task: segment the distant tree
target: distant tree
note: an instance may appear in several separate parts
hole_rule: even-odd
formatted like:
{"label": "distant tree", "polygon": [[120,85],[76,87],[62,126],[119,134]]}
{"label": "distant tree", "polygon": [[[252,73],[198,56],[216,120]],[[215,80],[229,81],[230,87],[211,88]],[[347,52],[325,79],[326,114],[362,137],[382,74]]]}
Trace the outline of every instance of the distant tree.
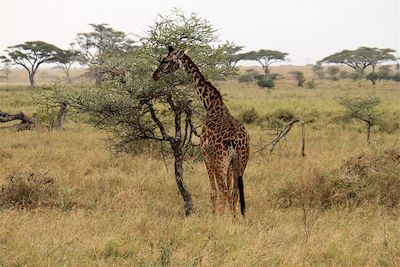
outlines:
{"label": "distant tree", "polygon": [[81,53],[80,51],[73,48],[73,44],[71,44],[71,47],[67,50],[61,50],[56,56],[56,62],[59,68],[65,73],[66,77],[65,79],[67,83],[71,83],[70,74],[70,69],[73,64],[81,61]]}
{"label": "distant tree", "polygon": [[1,76],[0,78],[3,78],[8,79],[10,73],[12,72],[10,68],[9,63],[8,65],[5,61],[4,66],[4,67],[0,69],[0,72],[4,73],[5,76]]}
{"label": "distant tree", "polygon": [[400,71],[400,64],[398,61],[396,64],[396,70],[399,71]]}
{"label": "distant tree", "polygon": [[319,79],[324,79],[324,69],[321,63],[322,62],[317,62],[317,63],[313,65],[311,69],[314,73],[315,76]]}
{"label": "distant tree", "polygon": [[338,80],[337,75],[340,71],[339,67],[335,66],[329,66],[327,69],[327,71],[329,75],[331,80],[336,81]]}
{"label": "distant tree", "polygon": [[31,42],[27,42],[13,46],[8,47],[8,49],[4,51],[9,55],[5,56],[1,56],[0,58],[5,64],[20,65],[28,71],[29,79],[31,86],[35,86],[35,76],[40,66],[44,63],[55,62],[56,56],[61,50],[61,49],[51,44],[41,41],[33,41]]}
{"label": "distant tree", "polygon": [[381,118],[381,114],[375,109],[381,102],[380,98],[374,97],[342,97],[337,100],[345,109],[345,112],[342,118],[346,121],[353,120],[351,119],[356,119],[363,122],[367,125],[367,141],[370,145],[371,128],[380,122]]}
{"label": "distant tree", "polygon": [[297,86],[302,87],[304,82],[306,81],[304,77],[304,76],[303,72],[299,71],[291,71],[290,74],[292,75],[293,79],[295,79],[297,82]]}
{"label": "distant tree", "polygon": [[241,56],[243,60],[256,61],[261,64],[262,67],[264,71],[266,78],[267,79],[271,69],[270,70],[270,65],[277,62],[282,62],[287,60],[287,57],[288,53],[286,53],[274,50],[266,50],[262,49],[258,51],[253,51],[242,54],[241,55]]}
{"label": "distant tree", "polygon": [[243,49],[243,46],[239,46],[231,43],[227,43],[226,46],[226,51],[228,60],[230,65],[234,67],[235,67],[238,62],[243,59],[243,54],[237,53]]}
{"label": "distant tree", "polygon": [[379,78],[379,80],[390,80],[392,73],[391,66],[389,65],[382,65],[384,66],[380,66],[377,73]]}
{"label": "distant tree", "polygon": [[270,89],[274,87],[275,85],[274,81],[270,79],[262,79],[257,81],[257,85],[262,88],[266,88]]}
{"label": "distant tree", "polygon": [[377,64],[389,61],[394,61],[396,57],[392,54],[396,50],[385,48],[387,49],[373,48],[365,47],[361,47],[355,50],[344,50],[340,52],[328,56],[321,60],[322,63],[330,63],[343,64],[348,66],[363,73],[368,66],[372,66],[373,73]]}
{"label": "distant tree", "polygon": [[391,76],[391,80],[398,82],[400,82],[400,72],[397,72]]}
{"label": "distant tree", "polygon": [[135,48],[133,40],[129,38],[124,32],[115,30],[107,24],[89,24],[93,29],[93,31],[85,33],[78,33],[76,41],[82,52],[81,63],[89,65],[90,74],[96,79],[96,84],[100,84],[102,80],[106,79],[101,71],[101,66],[106,60],[106,58],[115,54],[122,54],[131,52]]}
{"label": "distant tree", "polygon": [[359,80],[363,78],[363,73],[359,72],[361,71],[355,70],[349,74],[349,78],[353,80],[354,81],[355,81]]}
{"label": "distant tree", "polygon": [[314,89],[316,86],[315,79],[313,79],[306,82],[306,87],[309,89]]}
{"label": "distant tree", "polygon": [[373,85],[376,85],[376,82],[379,78],[379,74],[376,72],[372,72],[368,73],[365,77],[367,80],[371,81]]}

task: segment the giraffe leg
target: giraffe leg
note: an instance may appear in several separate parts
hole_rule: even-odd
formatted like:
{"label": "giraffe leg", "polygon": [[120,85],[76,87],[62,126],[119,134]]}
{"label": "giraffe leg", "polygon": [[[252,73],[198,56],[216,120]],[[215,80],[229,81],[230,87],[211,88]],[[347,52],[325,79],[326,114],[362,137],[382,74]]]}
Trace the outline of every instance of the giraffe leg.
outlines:
{"label": "giraffe leg", "polygon": [[209,178],[211,188],[211,192],[210,196],[211,204],[212,214],[215,214],[216,210],[217,193],[217,189],[215,179],[215,174],[214,169],[211,162],[208,158],[209,157],[205,157],[205,163]]}
{"label": "giraffe leg", "polygon": [[216,171],[216,181],[218,186],[219,192],[220,213],[220,215],[223,215],[225,210],[225,206],[227,198],[227,188],[225,180],[226,172],[221,171],[223,170],[220,170]]}
{"label": "giraffe leg", "polygon": [[232,194],[232,215],[235,219],[237,214],[236,208],[236,206],[238,199],[239,194],[238,183],[238,178],[236,177],[233,178],[234,180]]}
{"label": "giraffe leg", "polygon": [[233,195],[235,187],[235,186],[234,182],[232,187],[232,183],[234,180],[232,168],[232,165],[230,165],[228,169],[227,178],[226,177],[227,190],[227,194],[228,202],[231,214],[233,215]]}

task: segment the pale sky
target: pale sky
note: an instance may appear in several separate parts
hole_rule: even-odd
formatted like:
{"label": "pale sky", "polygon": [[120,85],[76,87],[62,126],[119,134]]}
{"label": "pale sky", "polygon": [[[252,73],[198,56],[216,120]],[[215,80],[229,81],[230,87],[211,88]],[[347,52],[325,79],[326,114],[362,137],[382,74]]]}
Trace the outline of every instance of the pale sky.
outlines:
{"label": "pale sky", "polygon": [[187,14],[194,12],[201,17],[210,21],[218,31],[221,41],[227,40],[246,47],[243,51],[263,49],[271,49],[289,53],[291,64],[300,65],[314,62],[326,56],[344,49],[355,49],[362,46],[397,49],[396,55],[400,57],[400,0],[383,1],[329,0],[277,0],[273,1],[251,0],[145,0],[141,1],[121,0],[0,0],[0,54],[9,46],[29,41],[42,40],[66,49],[69,43],[73,42],[77,33],[91,31],[90,23],[107,23],[115,29],[128,33],[143,34],[155,20],[158,14],[167,14],[174,8],[179,8]]}

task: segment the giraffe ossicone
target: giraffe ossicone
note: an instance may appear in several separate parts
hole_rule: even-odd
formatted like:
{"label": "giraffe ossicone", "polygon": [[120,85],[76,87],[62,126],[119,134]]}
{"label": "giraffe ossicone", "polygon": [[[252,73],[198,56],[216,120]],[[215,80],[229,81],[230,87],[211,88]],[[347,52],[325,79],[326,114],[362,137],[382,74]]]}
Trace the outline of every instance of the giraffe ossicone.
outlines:
{"label": "giraffe ossicone", "polygon": [[226,201],[228,202],[233,217],[236,217],[236,204],[239,199],[242,214],[244,217],[245,211],[245,202],[243,182],[243,174],[247,165],[249,154],[249,135],[244,126],[236,119],[231,115],[224,103],[220,92],[208,81],[207,81],[198,68],[187,54],[187,50],[175,50],[169,46],[167,56],[161,61],[159,66],[153,75],[154,80],[159,80],[163,76],[174,72],[179,68],[184,69],[192,78],[194,84],[207,112],[207,117],[200,136],[200,144],[208,174],[211,187],[211,202],[212,212],[215,213],[218,194],[219,192],[220,214],[224,213]]}

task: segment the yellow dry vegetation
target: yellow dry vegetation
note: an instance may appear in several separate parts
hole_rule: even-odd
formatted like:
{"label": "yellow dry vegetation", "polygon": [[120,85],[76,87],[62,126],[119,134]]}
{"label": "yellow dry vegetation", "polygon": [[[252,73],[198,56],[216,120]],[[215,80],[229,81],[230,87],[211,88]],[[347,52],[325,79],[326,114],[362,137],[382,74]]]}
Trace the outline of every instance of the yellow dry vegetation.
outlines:
{"label": "yellow dry vegetation", "polygon": [[[350,158],[363,153],[377,153],[386,149],[399,149],[400,84],[389,81],[381,81],[375,87],[369,82],[316,80],[316,89],[299,88],[290,78],[276,81],[276,88],[270,91],[261,89],[254,83],[242,83],[232,80],[215,83],[221,90],[232,113],[237,116],[244,111],[253,108],[260,117],[255,123],[247,125],[251,136],[251,157],[244,178],[247,207],[246,218],[233,222],[230,215],[214,216],[210,214],[209,183],[204,165],[201,161],[191,160],[185,163],[185,179],[194,201],[195,213],[188,217],[184,217],[182,201],[175,183],[172,158],[163,159],[155,148],[149,148],[142,154],[117,157],[108,151],[104,133],[77,121],[69,120],[64,130],[50,132],[44,129],[18,132],[0,129],[0,184],[6,185],[9,175],[31,173],[52,177],[57,190],[54,206],[40,206],[34,209],[0,208],[0,266],[279,266],[400,266],[400,228],[399,207],[388,209],[373,203],[363,203],[356,207],[339,206],[321,210],[309,209],[305,219],[304,208],[296,206],[281,207],[273,196],[289,183],[307,184],[308,179],[338,168]],[[338,119],[344,110],[334,99],[340,96],[368,96],[379,96],[382,100],[381,110],[392,124],[390,131],[377,127],[373,130],[371,146],[366,144],[366,130],[361,123],[344,124]],[[270,137],[265,127],[266,118],[280,110],[288,110],[311,121],[306,124],[306,157],[300,156],[300,128],[296,125],[283,143],[271,155],[267,150],[259,151]],[[0,86],[0,109],[11,113],[21,111],[31,116],[37,109],[32,99],[31,88],[9,82]],[[284,67],[282,74],[297,67]],[[312,78],[309,69],[305,77]]]}

